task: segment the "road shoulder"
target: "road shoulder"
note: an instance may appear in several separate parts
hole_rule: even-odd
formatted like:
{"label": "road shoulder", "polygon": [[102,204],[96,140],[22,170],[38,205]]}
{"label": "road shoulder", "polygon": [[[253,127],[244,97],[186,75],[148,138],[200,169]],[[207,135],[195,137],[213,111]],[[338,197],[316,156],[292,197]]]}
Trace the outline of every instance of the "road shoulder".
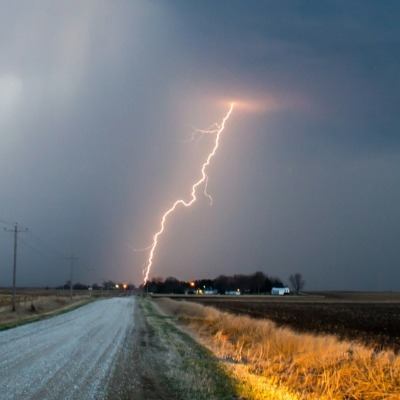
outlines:
{"label": "road shoulder", "polygon": [[149,301],[139,298],[136,304],[133,315],[134,323],[127,337],[126,346],[120,353],[117,358],[107,398],[111,400],[143,399],[150,400],[160,399],[177,400],[189,398],[193,400],[232,399],[235,391],[233,382],[225,373],[211,353],[198,344],[194,340],[174,326],[170,318],[157,312]]}

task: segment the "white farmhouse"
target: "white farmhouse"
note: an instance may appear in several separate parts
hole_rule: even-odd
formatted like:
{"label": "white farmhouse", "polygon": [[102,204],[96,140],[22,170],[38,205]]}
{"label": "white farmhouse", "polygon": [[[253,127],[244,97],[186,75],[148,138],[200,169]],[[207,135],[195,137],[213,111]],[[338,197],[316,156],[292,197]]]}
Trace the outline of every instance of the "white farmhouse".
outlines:
{"label": "white farmhouse", "polygon": [[283,295],[291,293],[288,287],[282,287],[284,288],[278,287],[280,288],[273,287],[271,290],[271,295]]}

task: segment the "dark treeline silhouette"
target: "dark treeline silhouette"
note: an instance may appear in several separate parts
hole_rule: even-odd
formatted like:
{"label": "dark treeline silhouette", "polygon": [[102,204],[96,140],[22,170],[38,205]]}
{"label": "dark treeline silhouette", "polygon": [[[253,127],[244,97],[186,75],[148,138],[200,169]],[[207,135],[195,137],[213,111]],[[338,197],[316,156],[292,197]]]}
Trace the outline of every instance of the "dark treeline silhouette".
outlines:
{"label": "dark treeline silhouette", "polygon": [[[111,281],[106,281],[101,285],[96,284],[98,283],[94,283],[91,285],[80,283],[78,282],[73,284],[73,289],[76,290],[87,290],[90,288],[94,290],[110,290],[121,289],[132,290],[136,288],[133,284],[115,283],[116,282],[109,280]],[[70,288],[70,282],[69,280],[63,285],[55,288],[58,289],[69,290]]]}
{"label": "dark treeline silhouette", "polygon": [[284,287],[282,281],[276,277],[271,277],[262,272],[258,271],[250,275],[244,275],[240,274],[231,276],[221,275],[213,279],[205,279],[190,281],[180,281],[174,277],[169,277],[164,280],[161,278],[153,278],[143,286],[143,290],[153,293],[161,293],[188,294],[201,292],[206,293],[213,293],[224,294],[230,292],[239,292],[245,294],[254,294],[269,293],[273,287]]}
{"label": "dark treeline silhouette", "polygon": [[[78,282],[73,284],[73,289],[76,290],[88,290],[90,286],[91,285],[83,284]],[[68,281],[63,285],[58,287],[55,289],[60,289],[69,290],[70,288],[70,281]]]}

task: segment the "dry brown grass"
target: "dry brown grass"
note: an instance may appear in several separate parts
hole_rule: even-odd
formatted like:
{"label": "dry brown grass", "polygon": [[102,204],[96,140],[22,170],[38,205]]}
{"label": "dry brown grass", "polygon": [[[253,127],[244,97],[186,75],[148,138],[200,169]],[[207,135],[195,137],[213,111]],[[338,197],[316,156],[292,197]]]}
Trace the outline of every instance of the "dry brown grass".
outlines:
{"label": "dry brown grass", "polygon": [[92,299],[88,296],[76,295],[71,300],[68,293],[50,293],[35,291],[31,292],[25,292],[16,296],[16,311],[12,312],[11,299],[11,294],[0,293],[0,329],[5,329],[36,320],[71,309],[86,303]]}
{"label": "dry brown grass", "polygon": [[339,342],[334,336],[315,336],[308,334],[299,334],[287,329],[276,327],[274,323],[266,320],[257,320],[244,316],[236,316],[219,311],[215,309],[188,302],[179,302],[168,299],[158,299],[157,303],[161,309],[173,316],[204,344],[212,350],[216,356],[223,360],[233,376],[241,382],[242,394],[245,398],[260,399],[300,399],[304,400],[325,399],[352,399],[391,400],[400,399],[400,357],[389,351],[380,352],[349,342]]}

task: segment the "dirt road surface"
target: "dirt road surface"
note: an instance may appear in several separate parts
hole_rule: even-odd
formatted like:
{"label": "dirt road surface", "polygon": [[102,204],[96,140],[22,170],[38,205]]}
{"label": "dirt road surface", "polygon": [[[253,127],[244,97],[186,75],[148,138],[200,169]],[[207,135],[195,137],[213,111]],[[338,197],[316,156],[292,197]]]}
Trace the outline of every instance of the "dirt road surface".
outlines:
{"label": "dirt road surface", "polygon": [[0,396],[1,400],[36,399],[100,399],[174,399],[162,385],[155,372],[159,367],[151,344],[151,332],[140,312],[133,297],[107,299],[95,302],[68,313],[56,317],[0,332]]}

